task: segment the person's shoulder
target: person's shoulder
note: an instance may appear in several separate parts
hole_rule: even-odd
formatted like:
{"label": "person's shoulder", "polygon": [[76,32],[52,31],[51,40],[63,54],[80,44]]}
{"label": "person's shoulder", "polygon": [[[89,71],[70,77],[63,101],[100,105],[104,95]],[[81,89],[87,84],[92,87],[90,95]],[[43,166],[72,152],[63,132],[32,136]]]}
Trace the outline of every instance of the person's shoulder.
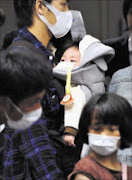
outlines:
{"label": "person's shoulder", "polygon": [[87,156],[78,161],[77,165],[76,163],[76,168],[80,167],[82,170],[86,171],[87,168],[91,169],[95,167],[96,161],[94,161],[93,157],[92,159],[90,155]]}
{"label": "person's shoulder", "polygon": [[13,41],[7,49],[8,50],[18,49],[26,52],[27,53],[32,54],[33,53],[38,55],[42,57],[43,59],[45,57],[39,48],[38,48],[32,43],[25,39],[20,39],[22,40]]}
{"label": "person's shoulder", "polygon": [[132,66],[128,66],[128,67],[121,69],[120,69],[113,74],[112,79],[113,80],[115,80],[125,78],[130,78],[131,80],[132,72]]}
{"label": "person's shoulder", "polygon": [[10,46],[6,49],[10,50],[11,49],[23,49],[27,51],[31,51],[32,50],[36,51],[36,47],[31,43],[25,39],[20,40],[14,41],[9,45]]}
{"label": "person's shoulder", "polygon": [[44,118],[40,118],[42,119],[39,119],[31,125],[28,127],[24,129],[19,131],[20,135],[24,137],[32,135],[33,138],[45,135],[45,133],[46,135],[48,131],[47,128],[47,122]]}
{"label": "person's shoulder", "polygon": [[103,41],[104,44],[112,47],[119,47],[125,45],[128,41],[128,34],[125,34],[125,35],[118,37],[110,39],[107,39]]}
{"label": "person's shoulder", "polygon": [[94,159],[89,155],[87,156],[86,156],[77,162],[72,173],[69,175],[69,179],[73,176],[79,172],[88,174],[89,175],[93,177],[98,177],[94,179],[99,179],[98,169],[100,169],[100,167],[98,167],[98,165]]}
{"label": "person's shoulder", "polygon": [[[45,118],[41,118],[39,119],[35,122],[29,127],[32,131],[33,130],[35,129],[36,131],[37,127],[39,129],[45,130],[43,129],[47,130],[47,122]],[[27,128],[27,130],[28,130],[28,129]]]}

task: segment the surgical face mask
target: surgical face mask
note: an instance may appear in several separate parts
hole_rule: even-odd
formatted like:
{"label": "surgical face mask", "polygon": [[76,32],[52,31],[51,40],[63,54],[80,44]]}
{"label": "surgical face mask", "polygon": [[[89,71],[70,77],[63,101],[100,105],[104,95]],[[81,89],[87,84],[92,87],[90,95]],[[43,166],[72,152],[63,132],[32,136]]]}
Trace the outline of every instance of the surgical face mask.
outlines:
{"label": "surgical face mask", "polygon": [[74,68],[75,64],[74,62],[66,62],[62,61],[58,63],[57,66],[56,65],[54,69],[59,69],[63,71],[67,71],[67,69],[71,67],[72,68]]}
{"label": "surgical face mask", "polygon": [[6,111],[5,114],[5,115],[7,119],[7,123],[11,128],[16,129],[22,129],[22,130],[27,128],[29,127],[41,117],[42,111],[42,107],[39,108],[33,111],[26,113],[22,112],[11,100],[9,100],[12,105],[18,113],[20,113],[22,117],[18,120],[17,121],[10,118],[8,114],[7,113]]}
{"label": "surgical face mask", "polygon": [[67,75],[69,67],[70,68],[72,68],[70,69],[74,68],[75,64],[74,62],[62,62],[64,61],[60,62],[57,64],[58,65],[54,67],[53,70],[53,74],[54,76],[59,78],[63,80],[66,80]]}
{"label": "surgical face mask", "polygon": [[46,24],[49,29],[55,37],[56,38],[60,38],[64,36],[70,31],[72,24],[73,21],[72,14],[70,11],[66,11],[64,12],[60,11],[54,7],[50,4],[44,1],[44,3],[49,10],[51,10],[56,17],[57,22],[54,25],[50,24],[44,16],[39,14],[37,11],[37,13],[42,22]]}
{"label": "surgical face mask", "polygon": [[117,148],[118,139],[119,141],[120,137],[113,136],[99,135],[91,133],[88,133],[88,139],[90,148],[96,153],[100,155],[105,156],[109,155],[115,152],[116,150],[117,152],[118,146]]}

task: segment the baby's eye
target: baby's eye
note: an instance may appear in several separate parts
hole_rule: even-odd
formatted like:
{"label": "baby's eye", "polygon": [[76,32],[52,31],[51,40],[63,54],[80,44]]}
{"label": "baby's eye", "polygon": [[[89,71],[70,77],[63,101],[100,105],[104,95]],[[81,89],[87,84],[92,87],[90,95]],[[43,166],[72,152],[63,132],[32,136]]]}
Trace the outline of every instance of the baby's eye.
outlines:
{"label": "baby's eye", "polygon": [[75,60],[71,60],[71,62],[75,62]]}
{"label": "baby's eye", "polygon": [[59,60],[62,61],[66,61],[63,59]]}

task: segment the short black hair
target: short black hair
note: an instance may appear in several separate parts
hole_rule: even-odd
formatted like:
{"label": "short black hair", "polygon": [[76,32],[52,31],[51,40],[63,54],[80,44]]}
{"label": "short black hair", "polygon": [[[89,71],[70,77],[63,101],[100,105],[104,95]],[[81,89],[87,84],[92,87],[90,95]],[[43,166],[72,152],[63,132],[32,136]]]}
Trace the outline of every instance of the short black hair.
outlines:
{"label": "short black hair", "polygon": [[27,97],[29,97],[43,90],[47,90],[48,89],[51,76],[52,72],[52,69],[48,62],[48,61],[45,56],[41,56],[32,52],[32,54],[29,52],[23,49],[19,50],[20,49],[11,49],[13,50],[8,50],[4,51],[4,49],[0,54],[0,83],[1,81],[0,90],[0,96],[6,96],[10,98],[15,104],[17,104],[22,100]]}
{"label": "short black hair", "polygon": [[79,128],[80,134],[86,143],[88,143],[88,139],[87,135],[89,127],[90,126],[94,111],[95,113],[96,111],[96,119],[100,121],[102,123],[108,125],[118,125],[121,136],[121,140],[120,147],[122,149],[128,147],[129,147],[132,142],[132,108],[131,106],[125,98],[120,96],[116,94],[108,93],[102,93],[104,94],[100,94],[94,95],[86,105],[83,110],[80,122]]}
{"label": "short black hair", "polygon": [[131,7],[132,9],[132,0],[124,0],[123,5],[123,12],[124,18],[126,22],[127,25],[127,16],[130,9]]}
{"label": "short black hair", "polygon": [[78,47],[79,49],[79,43],[81,40],[81,38],[79,37],[74,40],[70,39],[64,39],[63,42],[62,40],[60,44],[62,45],[58,47],[55,53],[56,60],[59,61],[56,63],[60,62],[60,60],[62,56],[66,50],[72,47]]}
{"label": "short black hair", "polygon": [[[30,27],[32,25],[33,21],[33,13],[36,1],[37,0],[14,0],[14,5],[15,11],[17,18],[17,22],[18,28],[26,27]],[[44,0],[50,3],[53,0]]]}

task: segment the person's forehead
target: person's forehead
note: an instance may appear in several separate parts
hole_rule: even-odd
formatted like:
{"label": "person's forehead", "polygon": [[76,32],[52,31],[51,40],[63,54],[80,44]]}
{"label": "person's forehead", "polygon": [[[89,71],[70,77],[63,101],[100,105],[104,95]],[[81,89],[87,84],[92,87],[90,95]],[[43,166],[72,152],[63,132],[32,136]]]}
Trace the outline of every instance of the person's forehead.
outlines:
{"label": "person's forehead", "polygon": [[74,53],[75,52],[79,52],[79,48],[75,46],[73,46],[71,47],[67,49],[66,49],[65,53],[70,53],[68,52]]}
{"label": "person's forehead", "polygon": [[68,48],[64,53],[63,56],[68,56],[73,57],[80,58],[80,52],[78,47],[72,47]]}
{"label": "person's forehead", "polygon": [[92,114],[91,123],[91,125],[98,125],[102,124],[103,126],[103,121],[97,118],[98,114],[95,110]]}
{"label": "person's forehead", "polygon": [[91,125],[97,124],[95,125],[102,124],[102,121],[99,120],[95,118],[92,118],[91,123]]}

